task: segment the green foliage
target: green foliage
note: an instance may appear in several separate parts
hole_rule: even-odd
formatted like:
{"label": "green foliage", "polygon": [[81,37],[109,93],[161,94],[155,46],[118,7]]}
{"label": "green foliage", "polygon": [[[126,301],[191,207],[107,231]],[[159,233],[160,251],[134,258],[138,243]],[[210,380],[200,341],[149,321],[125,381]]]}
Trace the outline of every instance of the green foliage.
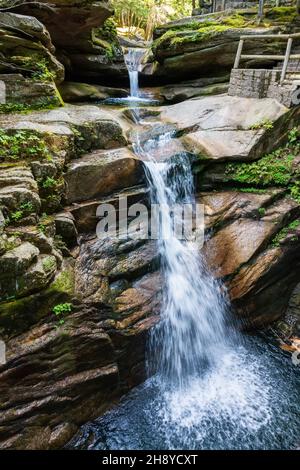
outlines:
{"label": "green foliage", "polygon": [[39,231],[44,234],[46,233],[49,220],[49,216],[44,211],[40,218],[37,226]]}
{"label": "green foliage", "polygon": [[117,32],[115,20],[112,18],[108,18],[104,23],[102,27],[98,29],[99,34],[105,39],[109,40],[110,41],[117,41],[118,37]]}
{"label": "green foliage", "polygon": [[260,217],[264,217],[266,211],[265,208],[262,207],[258,209],[259,215]]}
{"label": "green foliage", "polygon": [[32,65],[35,69],[35,70],[31,77],[33,80],[47,82],[51,82],[55,80],[55,73],[50,71],[48,67],[49,67],[49,65],[46,59],[41,59],[40,61],[36,62],[32,62],[27,65]]}
{"label": "green foliage", "polygon": [[253,187],[235,187],[230,189],[244,193],[251,193],[262,194],[266,193],[267,190],[265,189]]}
{"label": "green foliage", "polygon": [[60,303],[62,304],[58,304],[53,307],[52,311],[56,316],[58,320],[58,325],[56,326],[62,325],[65,323],[64,316],[72,311],[73,307],[71,303]]}
{"label": "green foliage", "polygon": [[289,191],[290,189],[290,194],[293,199],[300,204],[300,181],[296,181],[295,183],[290,186]]}
{"label": "green foliage", "polygon": [[24,202],[13,212],[11,212],[9,216],[9,220],[13,222],[17,222],[21,220],[25,217],[29,215],[34,212],[34,208],[32,203],[30,202]]}
{"label": "green foliage", "polygon": [[54,178],[47,176],[43,181],[42,179],[41,185],[44,189],[53,188],[57,186],[57,182]]}
{"label": "green foliage", "polygon": [[300,225],[300,220],[295,220],[292,222],[287,226],[280,230],[277,234],[273,239],[271,244],[272,244],[273,247],[277,247],[280,246],[280,242],[285,239],[289,232],[297,229]]}
{"label": "green foliage", "polygon": [[185,16],[190,16],[192,11],[192,0],[185,0],[183,3],[176,0],[112,0],[113,7],[114,7],[117,26],[128,30],[129,35],[134,33],[137,28],[139,33],[144,32],[145,39],[149,40],[152,36],[153,29],[160,24],[166,23],[169,21],[181,18]]}
{"label": "green foliage", "polygon": [[221,33],[233,28],[244,28],[250,24],[246,21],[244,17],[237,13],[230,16],[221,17],[215,20],[213,19],[208,19],[202,22],[191,21],[189,24],[174,26],[159,38],[153,42],[152,49],[154,53],[161,48],[170,48],[175,49],[180,45],[188,43],[200,42],[204,42]]}
{"label": "green foliage", "polygon": [[261,121],[254,124],[249,127],[250,130],[256,130],[260,129],[271,130],[273,127],[273,123],[272,121],[268,119],[265,119]]}
{"label": "green foliage", "polygon": [[225,175],[234,181],[244,184],[254,184],[260,186],[290,186],[291,190],[293,187],[293,195],[297,196],[299,188],[298,183],[294,183],[292,179],[297,170],[293,168],[293,163],[295,156],[299,151],[300,144],[299,137],[299,132],[296,127],[289,132],[287,145],[276,150],[270,154],[265,156],[259,160],[252,163],[233,163],[225,165]]}
{"label": "green foliage", "polygon": [[235,181],[240,183],[255,184],[263,186],[278,185],[284,185],[288,184],[291,178],[292,164],[294,157],[292,154],[282,155],[282,151],[279,149],[257,161],[250,164],[246,163],[235,163],[226,165],[225,174]]}
{"label": "green foliage", "polygon": [[49,256],[50,257],[45,258],[42,263],[44,268],[46,272],[52,271],[56,266],[56,262],[54,257],[52,255],[51,257]]}
{"label": "green foliage", "polygon": [[37,100],[33,104],[14,103],[0,104],[0,114],[19,113],[27,114],[32,111],[45,110],[49,110],[54,109],[61,106],[63,103],[58,96],[54,96],[50,97],[44,97]]}
{"label": "green foliage", "polygon": [[37,135],[35,132],[27,130],[21,130],[11,134],[0,128],[0,158],[7,160],[13,160],[30,158],[34,158],[43,159],[51,156],[48,148],[41,136]]}

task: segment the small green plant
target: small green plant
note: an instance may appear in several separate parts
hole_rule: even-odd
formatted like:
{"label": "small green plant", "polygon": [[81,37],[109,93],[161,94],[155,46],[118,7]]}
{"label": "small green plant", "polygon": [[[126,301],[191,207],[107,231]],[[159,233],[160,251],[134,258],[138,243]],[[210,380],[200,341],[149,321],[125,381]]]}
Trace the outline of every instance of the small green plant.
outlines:
{"label": "small green plant", "polygon": [[300,143],[300,138],[299,131],[297,127],[296,127],[292,129],[291,129],[288,135],[288,139],[287,146],[289,147],[294,146],[297,144],[298,147]]}
{"label": "small green plant", "polygon": [[287,226],[280,230],[277,234],[273,239],[271,244],[272,244],[273,247],[278,247],[280,246],[280,242],[285,239],[289,232],[297,229],[300,225],[300,220],[297,219],[292,222]]}
{"label": "small green plant", "polygon": [[269,130],[273,128],[273,123],[272,121],[268,119],[265,119],[261,121],[250,126],[249,129],[252,130],[257,130],[262,129]]}
{"label": "small green plant", "polygon": [[45,258],[42,263],[43,265],[44,270],[47,272],[52,271],[56,266],[56,262],[54,258],[49,256],[50,257]]}
{"label": "small green plant", "polygon": [[56,187],[57,183],[57,181],[53,178],[48,176],[41,182],[41,186],[45,189],[52,188]]}
{"label": "small green plant", "polygon": [[264,217],[266,211],[265,208],[262,207],[258,209],[259,215],[261,218]]}
{"label": "small green plant", "polygon": [[295,183],[290,186],[290,194],[293,199],[297,202],[300,203],[300,181],[296,181]]}
{"label": "small green plant", "polygon": [[0,104],[0,114],[19,113],[26,114],[36,110],[49,110],[54,109],[63,105],[63,103],[59,96],[52,96],[48,97],[44,97],[37,100],[33,104],[16,103],[12,103]]}
{"label": "small green plant", "polygon": [[226,165],[225,174],[234,180],[240,183],[255,184],[263,186],[278,185],[284,185],[288,184],[291,178],[292,170],[292,164],[295,156],[289,153],[285,154],[281,149],[279,149],[255,162],[251,163],[234,163]]}
{"label": "small green plant", "polygon": [[23,217],[23,212],[21,210],[17,210],[13,212],[10,215],[10,219],[13,221],[18,221],[22,219]]}
{"label": "small green plant", "polygon": [[64,324],[65,322],[65,318],[64,320],[65,315],[71,312],[73,308],[73,305],[70,303],[60,303],[62,304],[58,304],[53,307],[52,311],[57,318],[58,322],[57,327]]}
{"label": "small green plant", "polygon": [[31,77],[34,80],[42,81],[46,82],[50,82],[54,81],[55,77],[55,73],[50,71],[48,67],[50,66],[48,64],[45,58],[35,63],[35,65],[36,71],[34,71]]}
{"label": "small green plant", "polygon": [[10,214],[9,219],[12,221],[17,222],[19,221],[28,215],[34,212],[34,207],[32,203],[30,202],[24,202],[16,210]]}
{"label": "small green plant", "polygon": [[43,233],[44,234],[46,233],[47,225],[48,215],[44,212],[41,216],[37,225],[39,232]]}
{"label": "small green plant", "polygon": [[42,137],[36,134],[35,132],[27,130],[21,130],[14,133],[8,133],[3,129],[0,128],[0,158],[7,160],[15,160],[25,158],[35,158],[42,159],[46,158],[50,156],[49,150],[47,146]]}

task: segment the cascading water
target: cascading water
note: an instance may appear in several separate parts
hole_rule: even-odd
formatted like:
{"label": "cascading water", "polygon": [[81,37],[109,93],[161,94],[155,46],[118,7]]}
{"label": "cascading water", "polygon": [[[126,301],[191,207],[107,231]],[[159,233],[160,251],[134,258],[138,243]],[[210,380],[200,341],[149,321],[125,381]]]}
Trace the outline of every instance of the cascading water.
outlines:
{"label": "cascading water", "polygon": [[125,60],[127,67],[129,75],[130,83],[130,98],[140,98],[139,89],[139,69],[143,58],[145,54],[145,50],[141,48],[129,48],[127,53],[125,56]]}
{"label": "cascading water", "polygon": [[160,208],[158,246],[165,283],[164,288],[161,321],[151,334],[149,359],[153,367],[153,358],[156,358],[156,367],[161,376],[161,383],[165,385],[187,386],[190,379],[200,374],[205,368],[213,365],[224,352],[228,345],[228,329],[225,322],[225,313],[227,309],[226,299],[222,293],[220,287],[206,271],[204,263],[199,254],[199,246],[195,242],[178,239],[173,232],[173,209],[175,205],[194,204],[194,193],[193,178],[189,156],[183,153],[177,156],[176,161],[158,163],[152,159],[152,153],[158,145],[165,146],[172,137],[169,133],[157,140],[151,140],[142,145],[136,142],[134,148],[137,155],[145,160],[146,174],[150,188],[151,202]]}
{"label": "cascading water", "polygon": [[[130,393],[119,406],[94,422],[84,426],[76,439],[70,444],[70,448],[114,449],[286,449],[298,446],[300,441],[298,406],[300,395],[299,377],[290,359],[259,337],[248,338],[237,333],[230,320],[230,311],[223,287],[213,279],[199,253],[199,247],[191,241],[178,239],[173,234],[172,208],[174,204],[194,203],[194,193],[192,172],[188,155],[182,153],[174,159],[163,161],[156,161],[156,154],[162,155],[172,139],[172,132],[167,131],[152,139],[142,137],[147,128],[147,123],[139,120],[140,130],[133,146],[135,152],[144,162],[152,203],[159,204],[160,209],[158,247],[164,281],[163,289],[164,295],[160,321],[150,334],[149,360],[152,376],[142,385]],[[138,94],[136,74],[130,74],[133,93]],[[137,62],[133,71],[138,72]]]}

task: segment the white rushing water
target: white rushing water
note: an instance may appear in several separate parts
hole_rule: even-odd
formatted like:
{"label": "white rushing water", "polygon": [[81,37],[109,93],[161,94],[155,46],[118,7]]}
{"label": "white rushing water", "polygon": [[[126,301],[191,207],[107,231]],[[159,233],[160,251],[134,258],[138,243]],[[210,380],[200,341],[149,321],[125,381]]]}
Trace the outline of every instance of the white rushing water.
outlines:
{"label": "white rushing water", "polygon": [[[272,396],[273,380],[267,373],[267,365],[262,358],[249,350],[243,343],[243,338],[234,328],[224,287],[211,276],[200,254],[199,246],[191,241],[176,238],[173,234],[172,208],[175,204],[194,203],[194,192],[193,177],[189,155],[182,153],[174,159],[159,162],[155,160],[158,147],[168,146],[173,133],[163,131],[155,138],[151,139],[142,137],[150,124],[140,120],[140,131],[135,139],[134,151],[143,160],[151,197],[151,203],[160,205],[160,215],[158,247],[163,277],[163,299],[160,322],[152,329],[148,354],[150,374],[155,376],[148,382],[160,390],[154,401],[146,406],[145,412],[150,420],[154,414],[160,424],[160,432],[164,434],[163,441],[172,449],[179,444],[191,448],[193,441],[201,445],[215,445],[213,436],[218,430],[222,435],[220,447],[230,445],[230,440],[238,442],[240,435],[246,440],[247,432],[257,432],[262,427],[266,428],[272,417],[270,409]],[[130,74],[134,91],[137,83],[136,75]],[[226,436],[226,429],[232,434]]]}
{"label": "white rushing water", "polygon": [[[143,160],[151,197],[151,204],[155,204],[160,208],[158,245],[164,281],[163,296],[163,303],[161,311],[161,320],[158,326],[153,329],[150,342],[150,367],[156,369],[163,379],[162,383],[168,387],[172,384],[181,387],[186,386],[191,379],[200,374],[207,368],[217,363],[228,347],[228,335],[230,330],[226,324],[227,303],[220,286],[207,271],[199,252],[199,246],[194,242],[177,238],[173,232],[173,209],[176,204],[194,204],[194,191],[193,176],[189,156],[183,152],[174,159],[163,162],[157,162],[154,157],[157,148],[167,146],[173,136],[171,132],[162,133],[153,139],[140,139],[147,123],[140,121],[141,133],[135,137],[134,152]],[[138,71],[137,59],[142,57],[136,54],[136,50],[127,54],[135,58],[132,63]],[[134,78],[134,88],[137,80]]]}
{"label": "white rushing water", "polygon": [[148,356],[149,364],[149,379],[130,393],[119,405],[94,423],[86,424],[72,446],[81,448],[125,450],[132,449],[284,449],[299,447],[299,411],[300,385],[299,376],[289,357],[285,357],[278,349],[259,337],[248,337],[238,333],[233,325],[224,288],[211,277],[200,254],[199,246],[191,241],[173,237],[173,219],[172,208],[174,204],[194,203],[194,186],[189,156],[183,153],[165,161],[160,156],[169,154],[166,150],[172,139],[172,132],[159,125],[154,133],[153,123],[142,121],[136,113],[140,129],[135,138],[134,151],[144,162],[152,203],[161,205],[158,246],[163,278],[163,299],[159,324],[151,330]]}
{"label": "white rushing water", "polygon": [[128,70],[130,82],[130,98],[140,98],[139,89],[139,69],[143,58],[145,54],[145,50],[141,48],[129,48],[127,54],[125,55],[125,59]]}

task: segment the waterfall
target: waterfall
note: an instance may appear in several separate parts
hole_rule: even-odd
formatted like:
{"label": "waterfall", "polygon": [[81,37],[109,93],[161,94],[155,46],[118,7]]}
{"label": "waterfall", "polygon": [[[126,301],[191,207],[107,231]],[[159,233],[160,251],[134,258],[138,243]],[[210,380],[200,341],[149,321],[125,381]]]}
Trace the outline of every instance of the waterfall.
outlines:
{"label": "waterfall", "polygon": [[[140,130],[134,136],[133,149],[136,155],[143,160],[152,204],[159,208],[157,247],[160,256],[163,298],[159,321],[150,332],[148,356],[149,379],[135,389],[114,409],[95,422],[86,424],[74,447],[100,450],[166,449],[219,449],[291,449],[300,443],[298,405],[300,396],[299,377],[289,358],[285,357],[260,337],[242,335],[234,328],[224,287],[212,277],[201,254],[199,244],[187,237],[177,237],[172,233],[177,220],[173,210],[174,204],[189,204],[195,207],[193,176],[189,155],[182,152],[167,160],[163,158],[171,153],[174,132],[156,121],[146,121],[145,113],[137,111],[142,99],[126,98],[136,114],[136,123]],[[132,61],[132,72],[138,70],[138,61]],[[138,79],[131,76],[132,85],[136,86]],[[130,52],[130,56],[137,58],[134,52]]]}
{"label": "waterfall", "polygon": [[226,323],[227,303],[221,287],[212,277],[207,270],[199,252],[199,246],[193,241],[178,239],[172,232],[173,223],[172,210],[175,204],[195,203],[192,171],[189,156],[183,152],[174,160],[157,163],[152,155],[158,146],[164,147],[173,138],[169,132],[157,138],[140,143],[138,137],[134,147],[135,153],[145,162],[145,171],[151,195],[151,203],[159,206],[160,212],[158,232],[158,245],[164,281],[163,292],[163,300],[160,323],[152,330],[150,342],[150,366],[156,370],[161,377],[161,382],[167,386],[173,385],[181,387],[187,386],[189,380],[201,375],[206,368],[215,365],[228,346],[229,328]]}
{"label": "waterfall", "polygon": [[145,55],[145,50],[140,48],[129,48],[127,54],[125,54],[125,60],[127,67],[129,75],[130,83],[130,98],[140,98],[139,87],[139,70],[142,60]]}

